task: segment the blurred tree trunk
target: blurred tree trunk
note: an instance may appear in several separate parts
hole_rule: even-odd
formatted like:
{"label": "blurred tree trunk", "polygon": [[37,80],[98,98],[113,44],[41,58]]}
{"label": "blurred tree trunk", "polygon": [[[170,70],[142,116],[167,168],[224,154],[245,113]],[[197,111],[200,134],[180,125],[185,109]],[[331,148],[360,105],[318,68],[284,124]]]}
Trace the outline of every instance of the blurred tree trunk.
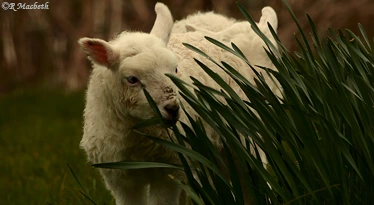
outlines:
{"label": "blurred tree trunk", "polygon": [[144,22],[148,21],[150,16],[150,12],[146,3],[144,0],[131,0],[133,8],[135,11],[139,20],[143,22]]}
{"label": "blurred tree trunk", "polygon": [[26,12],[27,16],[26,14],[18,15],[13,11],[6,11],[1,14],[2,24],[1,36],[2,36],[2,54],[0,59],[3,65],[0,74],[5,76],[1,79],[0,87],[0,91],[3,90],[10,89],[25,79],[31,79],[35,73],[36,67],[32,60],[32,54],[30,50],[32,42],[29,38],[33,35],[31,27],[32,22],[27,21],[30,17],[30,13]]}
{"label": "blurred tree trunk", "polygon": [[95,14],[92,16],[93,20],[93,32],[86,35],[90,35],[87,37],[93,37],[100,38],[102,39],[106,37],[106,31],[105,33],[107,22],[108,21],[105,14],[108,9],[108,5],[106,1],[94,1],[93,4],[93,10]]}
{"label": "blurred tree trunk", "polygon": [[17,67],[17,59],[14,42],[13,36],[12,36],[10,28],[10,22],[13,18],[12,17],[8,17],[8,18],[3,19],[2,38],[7,40],[4,40],[3,43],[3,50],[5,61],[6,69],[7,67],[8,71]]}
{"label": "blurred tree trunk", "polygon": [[[56,29],[64,34],[56,34],[60,37],[55,39],[49,39],[53,41],[48,43],[51,45],[58,45],[52,49],[58,54],[57,58],[59,62],[53,64],[57,68],[55,79],[57,83],[69,90],[75,90],[83,88],[86,84],[88,73],[87,67],[85,62],[85,58],[77,42],[80,38],[92,33],[93,27],[93,19],[94,9],[92,0],[83,0],[81,6],[80,16],[73,12],[76,8],[70,3],[61,1],[56,9],[49,12],[49,18],[48,18],[52,31],[50,34]],[[64,38],[67,38],[66,45],[60,44],[54,41],[60,41]],[[76,19],[71,19],[74,14]],[[67,53],[61,52],[61,50],[66,52]],[[70,13],[72,15],[65,15]]]}
{"label": "blurred tree trunk", "polygon": [[3,41],[2,42],[2,51],[4,56],[4,60],[2,61],[0,65],[5,69],[0,69],[0,74],[3,78],[0,78],[0,93],[5,91],[7,89],[9,82],[9,77],[18,67],[16,51],[13,35],[11,33],[11,27],[10,25],[13,20],[13,16],[8,14],[8,18],[3,18],[1,33]]}
{"label": "blurred tree trunk", "polygon": [[111,6],[110,19],[110,27],[109,32],[111,35],[116,34],[117,34],[121,31],[122,23],[122,11],[123,9],[122,0],[111,0]]}

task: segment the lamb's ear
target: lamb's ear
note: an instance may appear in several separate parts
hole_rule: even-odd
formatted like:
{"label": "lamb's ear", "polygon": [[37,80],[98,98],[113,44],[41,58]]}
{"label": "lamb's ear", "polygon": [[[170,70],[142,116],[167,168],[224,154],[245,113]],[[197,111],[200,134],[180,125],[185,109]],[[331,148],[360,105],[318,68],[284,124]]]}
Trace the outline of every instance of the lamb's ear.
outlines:
{"label": "lamb's ear", "polygon": [[167,6],[162,3],[158,2],[155,6],[156,18],[155,22],[151,31],[150,34],[154,35],[160,38],[167,44],[171,33],[174,22],[173,23],[173,18],[170,11]]}
{"label": "lamb's ear", "polygon": [[185,24],[186,31],[189,32],[193,32],[199,30],[200,32],[200,28],[197,27],[191,24]]}
{"label": "lamb's ear", "polygon": [[110,69],[114,69],[118,63],[119,61],[119,52],[112,48],[112,46],[105,41],[100,39],[90,38],[80,38],[78,42],[81,46],[84,51],[88,56],[90,60],[98,64],[106,67]]}
{"label": "lamb's ear", "polygon": [[273,31],[277,31],[278,23],[277,15],[273,8],[268,6],[266,7],[264,7],[261,12],[262,14],[261,18],[260,19],[259,24],[265,26],[267,29],[267,22],[269,22],[272,27],[275,30]]}
{"label": "lamb's ear", "polygon": [[212,34],[215,32],[212,32],[206,29],[198,27],[194,25],[190,24],[185,24],[186,31],[189,32],[195,32],[195,31],[205,34]]}

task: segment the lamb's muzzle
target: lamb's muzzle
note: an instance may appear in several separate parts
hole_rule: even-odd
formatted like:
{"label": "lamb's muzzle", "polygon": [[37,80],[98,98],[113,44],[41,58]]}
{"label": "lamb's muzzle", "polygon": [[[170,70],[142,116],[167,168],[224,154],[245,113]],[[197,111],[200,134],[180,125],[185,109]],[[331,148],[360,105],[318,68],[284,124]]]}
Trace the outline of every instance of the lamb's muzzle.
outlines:
{"label": "lamb's muzzle", "polygon": [[179,116],[179,108],[180,108],[179,104],[175,103],[169,103],[171,104],[167,104],[164,108],[164,109],[167,113],[170,119],[174,121],[178,120]]}

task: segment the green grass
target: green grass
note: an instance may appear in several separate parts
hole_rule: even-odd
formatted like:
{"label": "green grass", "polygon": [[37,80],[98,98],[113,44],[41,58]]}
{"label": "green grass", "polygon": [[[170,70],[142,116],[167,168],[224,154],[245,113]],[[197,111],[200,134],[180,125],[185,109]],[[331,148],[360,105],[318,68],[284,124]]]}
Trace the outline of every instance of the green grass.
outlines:
{"label": "green grass", "polygon": [[97,204],[113,204],[114,202],[110,194],[105,188],[98,173],[86,160],[84,151],[79,148],[79,144],[82,134],[82,114],[84,106],[84,97],[83,93],[66,94],[56,90],[35,89],[17,90],[9,95],[0,96],[0,204],[91,204],[80,192],[81,189],[67,165],[71,166],[77,176]]}

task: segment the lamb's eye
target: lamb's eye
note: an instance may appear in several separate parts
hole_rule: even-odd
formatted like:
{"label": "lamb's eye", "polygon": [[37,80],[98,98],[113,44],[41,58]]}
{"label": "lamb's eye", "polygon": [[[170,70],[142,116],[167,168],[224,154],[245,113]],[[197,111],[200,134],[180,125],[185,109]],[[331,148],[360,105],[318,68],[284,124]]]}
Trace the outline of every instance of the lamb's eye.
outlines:
{"label": "lamb's eye", "polygon": [[178,72],[178,68],[176,68],[175,71],[176,74]]}
{"label": "lamb's eye", "polygon": [[135,85],[139,84],[139,79],[134,76],[129,76],[128,78],[127,76],[127,81],[129,85],[135,86]]}

